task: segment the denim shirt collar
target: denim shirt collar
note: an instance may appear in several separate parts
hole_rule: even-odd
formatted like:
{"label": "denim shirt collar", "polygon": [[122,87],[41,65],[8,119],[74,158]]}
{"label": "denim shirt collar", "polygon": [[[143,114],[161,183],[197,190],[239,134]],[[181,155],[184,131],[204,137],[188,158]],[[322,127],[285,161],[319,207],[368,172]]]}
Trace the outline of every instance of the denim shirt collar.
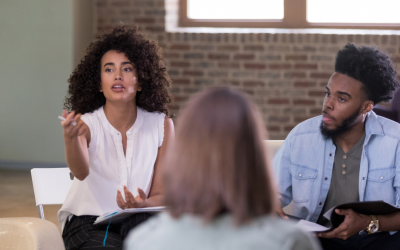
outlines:
{"label": "denim shirt collar", "polygon": [[372,135],[375,134],[384,136],[384,131],[382,125],[379,121],[377,115],[372,111],[370,111],[367,116],[367,119],[365,127],[367,137],[368,135]]}

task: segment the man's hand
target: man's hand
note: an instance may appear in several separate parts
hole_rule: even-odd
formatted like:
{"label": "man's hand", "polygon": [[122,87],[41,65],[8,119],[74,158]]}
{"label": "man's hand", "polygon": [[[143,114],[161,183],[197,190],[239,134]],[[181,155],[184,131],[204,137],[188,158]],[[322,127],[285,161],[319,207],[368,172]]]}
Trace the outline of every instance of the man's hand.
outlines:
{"label": "man's hand", "polygon": [[131,208],[141,208],[145,207],[146,193],[145,195],[144,191],[139,188],[138,187],[138,191],[139,195],[135,197],[132,194],[127,188],[128,187],[124,186],[125,200],[124,200],[120,191],[118,189],[117,194],[117,202],[118,206],[122,209]]}
{"label": "man's hand", "polygon": [[351,209],[336,209],[335,212],[340,215],[344,215],[345,217],[344,221],[337,228],[330,232],[324,233],[319,233],[317,237],[328,238],[337,238],[345,240],[363,230],[366,230],[371,220],[370,216],[366,215],[359,214],[355,212]]}

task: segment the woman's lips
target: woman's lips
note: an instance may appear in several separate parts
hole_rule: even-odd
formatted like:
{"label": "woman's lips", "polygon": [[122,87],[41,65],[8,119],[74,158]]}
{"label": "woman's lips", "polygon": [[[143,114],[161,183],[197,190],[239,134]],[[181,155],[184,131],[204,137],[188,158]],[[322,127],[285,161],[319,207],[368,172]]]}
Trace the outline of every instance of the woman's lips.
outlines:
{"label": "woman's lips", "polygon": [[112,86],[112,90],[116,92],[121,92],[125,90],[125,87],[121,84],[116,84]]}

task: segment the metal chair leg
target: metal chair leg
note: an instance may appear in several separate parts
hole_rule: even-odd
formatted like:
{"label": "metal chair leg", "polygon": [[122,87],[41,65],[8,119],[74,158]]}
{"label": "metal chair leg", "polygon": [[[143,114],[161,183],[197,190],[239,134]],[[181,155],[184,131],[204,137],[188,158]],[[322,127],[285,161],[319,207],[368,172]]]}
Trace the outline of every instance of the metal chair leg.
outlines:
{"label": "metal chair leg", "polygon": [[39,218],[44,219],[46,218],[44,216],[43,205],[39,204],[41,205],[36,206],[38,207],[39,217]]}

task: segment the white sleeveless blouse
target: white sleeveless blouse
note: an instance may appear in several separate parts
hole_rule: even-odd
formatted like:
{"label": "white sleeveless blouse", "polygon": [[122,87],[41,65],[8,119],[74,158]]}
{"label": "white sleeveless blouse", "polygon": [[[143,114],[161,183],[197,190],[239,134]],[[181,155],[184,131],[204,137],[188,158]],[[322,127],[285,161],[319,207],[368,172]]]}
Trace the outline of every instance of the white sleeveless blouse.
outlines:
{"label": "white sleeveless blouse", "polygon": [[134,124],[127,132],[127,140],[126,157],[123,152],[122,137],[120,132],[113,127],[106,118],[103,107],[99,107],[95,112],[82,115],[81,119],[86,123],[90,130],[91,139],[88,147],[89,157],[89,175],[82,181],[75,178],[65,201],[62,207],[58,213],[58,219],[62,227],[65,223],[67,217],[72,214],[79,216],[84,215],[88,215],[99,216],[106,213],[118,210],[119,208],[116,201],[117,189],[123,193],[123,187],[125,184],[134,196],[138,195],[137,188],[141,188],[148,196],[150,191],[154,169],[154,165],[157,157],[158,149],[162,144],[164,136],[164,124],[165,114],[156,112],[148,112],[138,107],[137,110],[137,118]]}

